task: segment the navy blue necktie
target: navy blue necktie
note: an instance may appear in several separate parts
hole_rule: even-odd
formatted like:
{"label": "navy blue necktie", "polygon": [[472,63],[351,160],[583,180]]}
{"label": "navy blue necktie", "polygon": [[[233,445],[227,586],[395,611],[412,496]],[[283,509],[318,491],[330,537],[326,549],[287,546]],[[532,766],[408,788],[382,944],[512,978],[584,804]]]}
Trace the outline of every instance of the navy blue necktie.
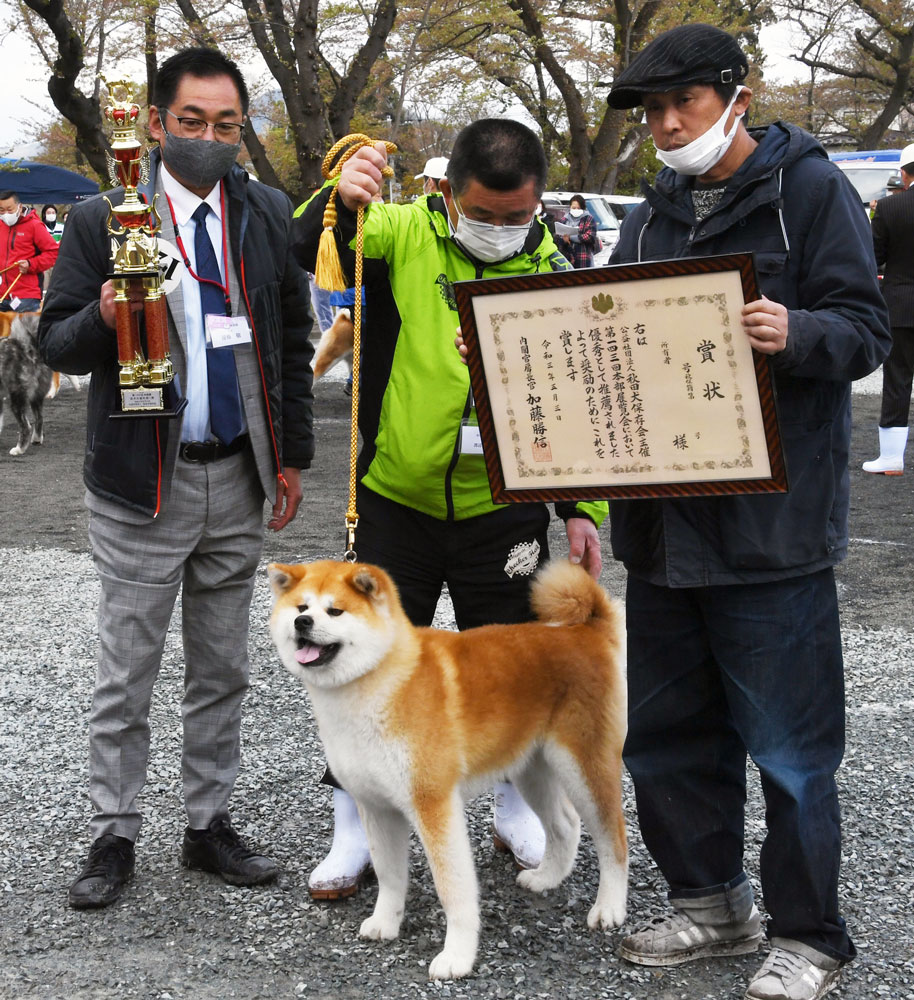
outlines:
{"label": "navy blue necktie", "polygon": [[[241,432],[243,425],[234,354],[230,347],[218,348],[207,348],[206,352],[211,431],[223,444],[230,444]],[[203,201],[192,215],[196,225],[194,239],[197,277],[204,280],[198,281],[203,318],[209,314],[225,316],[226,304],[218,263],[206,226],[206,218],[210,210],[209,205]]]}

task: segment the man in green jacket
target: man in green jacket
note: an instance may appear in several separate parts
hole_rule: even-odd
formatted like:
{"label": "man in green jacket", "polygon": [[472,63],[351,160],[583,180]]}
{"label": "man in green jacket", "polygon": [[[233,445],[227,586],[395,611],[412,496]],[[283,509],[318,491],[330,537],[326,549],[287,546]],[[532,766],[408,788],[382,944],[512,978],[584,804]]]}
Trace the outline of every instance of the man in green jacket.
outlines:
{"label": "man in green jacket", "polygon": [[[388,155],[383,144],[363,147],[342,166],[337,188],[338,225],[334,230],[343,263],[351,268],[357,208],[364,205],[365,302],[360,419],[363,446],[358,462],[358,559],[382,565],[396,580],[407,614],[417,626],[431,623],[444,582],[454,604],[458,628],[529,620],[528,587],[535,569],[548,557],[547,534],[550,513],[544,504],[493,505],[481,449],[467,370],[453,345],[458,322],[453,281],[568,269],[568,265],[535,212],[546,183],[546,160],[539,138],[522,124],[505,119],[486,119],[468,126],[458,136],[439,192],[401,206],[377,202]],[[334,847],[308,880],[313,896],[334,898],[354,892],[369,857],[352,801],[336,788]],[[536,817],[509,783],[496,785],[495,844],[510,849],[519,863],[529,868],[539,864],[545,837]],[[556,513],[566,521],[570,558],[598,577],[602,563],[597,529],[608,511],[605,503],[556,504]],[[313,272],[324,207],[336,182],[331,180],[301,211],[297,252],[300,262]]]}

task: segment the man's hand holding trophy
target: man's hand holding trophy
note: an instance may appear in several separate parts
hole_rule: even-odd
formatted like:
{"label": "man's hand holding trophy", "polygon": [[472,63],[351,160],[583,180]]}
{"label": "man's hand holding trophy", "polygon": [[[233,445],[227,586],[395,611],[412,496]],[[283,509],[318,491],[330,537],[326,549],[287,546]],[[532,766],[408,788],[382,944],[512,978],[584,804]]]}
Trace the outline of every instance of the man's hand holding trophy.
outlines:
{"label": "man's hand holding trophy", "polygon": [[[120,81],[106,82],[110,101],[103,114],[113,127],[112,154],[108,157],[111,183],[124,188],[124,200],[115,207],[106,196],[109,207],[107,230],[113,238],[112,271],[108,276],[113,290],[113,306],[118,349],[120,398],[118,411],[113,417],[172,417],[181,412],[185,406],[169,355],[167,312],[162,274],[158,266],[158,232],[162,221],[156,207],[157,195],[150,205],[139,197],[138,186],[148,180],[148,153],[136,137],[136,127],[140,109],[133,99],[131,83]],[[145,352],[142,342],[145,331]]]}

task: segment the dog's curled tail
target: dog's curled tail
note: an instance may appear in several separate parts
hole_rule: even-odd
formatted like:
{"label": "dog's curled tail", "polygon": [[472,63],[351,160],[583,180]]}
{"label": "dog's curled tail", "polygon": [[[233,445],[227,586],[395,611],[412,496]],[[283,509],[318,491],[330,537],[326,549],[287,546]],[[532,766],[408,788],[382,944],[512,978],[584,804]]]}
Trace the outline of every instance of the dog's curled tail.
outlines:
{"label": "dog's curled tail", "polygon": [[531,605],[540,621],[568,625],[584,624],[595,619],[615,624],[620,618],[618,602],[614,601],[607,593],[581,566],[562,559],[556,559],[539,571],[531,589]]}

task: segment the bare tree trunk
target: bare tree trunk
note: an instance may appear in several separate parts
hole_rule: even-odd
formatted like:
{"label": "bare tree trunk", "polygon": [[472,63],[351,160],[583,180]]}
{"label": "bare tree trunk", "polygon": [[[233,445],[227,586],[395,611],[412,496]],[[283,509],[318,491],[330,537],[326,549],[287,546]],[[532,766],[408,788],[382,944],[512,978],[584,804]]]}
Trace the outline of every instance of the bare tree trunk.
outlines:
{"label": "bare tree trunk", "polygon": [[27,6],[45,22],[55,37],[58,53],[53,65],[53,73],[48,83],[48,92],[56,108],[76,127],[76,146],[100,178],[107,178],[106,152],[110,146],[101,124],[101,114],[98,97],[88,98],[76,89],[76,80],[84,65],[85,54],[83,43],[65,11],[62,0],[24,0]]}

